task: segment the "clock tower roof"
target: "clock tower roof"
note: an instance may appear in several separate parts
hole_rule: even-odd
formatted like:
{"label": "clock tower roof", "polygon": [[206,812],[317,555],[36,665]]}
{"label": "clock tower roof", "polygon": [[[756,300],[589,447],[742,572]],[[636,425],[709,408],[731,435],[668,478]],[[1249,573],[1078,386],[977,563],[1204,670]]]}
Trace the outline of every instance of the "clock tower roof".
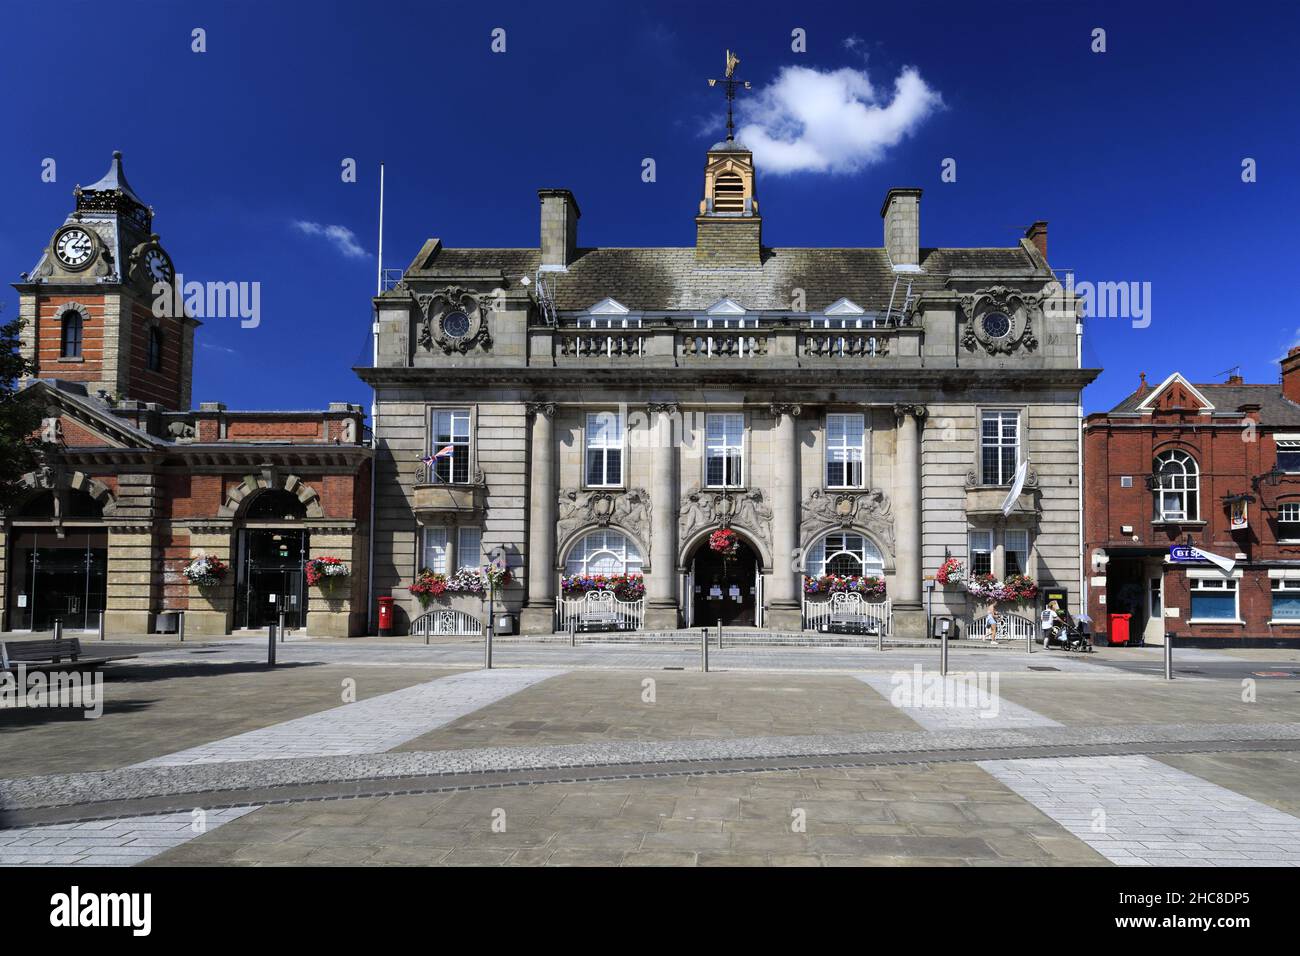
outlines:
{"label": "clock tower roof", "polygon": [[121,151],[114,150],[110,168],[100,180],[80,190],[80,195],[116,192],[120,197],[131,201],[140,206],[146,206],[134,191],[126,179],[122,163],[122,155]]}

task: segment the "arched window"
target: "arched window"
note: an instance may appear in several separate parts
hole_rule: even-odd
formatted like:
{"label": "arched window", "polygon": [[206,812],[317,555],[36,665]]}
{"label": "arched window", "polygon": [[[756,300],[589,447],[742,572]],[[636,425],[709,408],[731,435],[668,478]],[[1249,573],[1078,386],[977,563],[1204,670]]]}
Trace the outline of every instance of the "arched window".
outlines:
{"label": "arched window", "polygon": [[820,540],[809,550],[804,568],[809,576],[818,577],[828,574],[845,576],[856,575],[866,575],[883,576],[884,570],[883,556],[875,545],[863,535],[851,532],[833,532]]}
{"label": "arched window", "polygon": [[640,573],[642,569],[642,557],[635,543],[623,533],[612,529],[591,532],[580,539],[570,550],[565,566],[565,573],[571,575],[586,574],[615,575],[619,574]]}
{"label": "arched window", "polygon": [[1199,515],[1199,485],[1198,468],[1195,461],[1189,454],[1179,451],[1168,451],[1156,456],[1153,468],[1154,515],[1157,521],[1196,521]]}
{"label": "arched window", "polygon": [[66,358],[80,358],[82,354],[83,323],[81,314],[74,309],[69,309],[61,315],[61,347],[60,356]]}
{"label": "arched window", "polygon": [[147,367],[149,371],[161,372],[163,363],[163,332],[159,327],[155,326],[149,329],[147,347]]}
{"label": "arched window", "polygon": [[735,173],[721,173],[714,180],[713,211],[738,213],[744,211],[744,185],[742,177]]}
{"label": "arched window", "polygon": [[292,493],[282,490],[269,489],[260,492],[251,500],[245,518],[256,520],[300,520],[306,517],[306,506]]}

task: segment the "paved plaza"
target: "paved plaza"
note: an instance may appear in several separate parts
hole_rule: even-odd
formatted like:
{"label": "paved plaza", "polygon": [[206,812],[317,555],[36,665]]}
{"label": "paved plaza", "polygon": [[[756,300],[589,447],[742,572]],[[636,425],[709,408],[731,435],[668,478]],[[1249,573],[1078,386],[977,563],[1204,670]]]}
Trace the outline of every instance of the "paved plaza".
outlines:
{"label": "paved plaza", "polygon": [[279,667],[266,667],[264,637],[180,644],[143,637],[106,646],[138,656],[105,668],[104,715],[91,721],[70,709],[0,709],[0,865],[1086,865],[1300,866],[1300,655],[1293,651],[1178,651],[1175,682],[1164,682],[1158,652],[1113,649],[1086,656],[1008,648],[954,646],[945,678],[934,649],[715,647],[705,674],[696,647],[501,642],[487,671],[482,643],[297,639],[278,646]]}

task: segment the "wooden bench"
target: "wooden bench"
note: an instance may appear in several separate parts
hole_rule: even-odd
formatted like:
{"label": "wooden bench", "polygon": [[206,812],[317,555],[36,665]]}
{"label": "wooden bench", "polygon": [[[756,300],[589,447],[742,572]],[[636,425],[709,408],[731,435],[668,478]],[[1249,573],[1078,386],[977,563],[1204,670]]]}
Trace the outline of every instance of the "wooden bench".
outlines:
{"label": "wooden bench", "polygon": [[65,638],[61,640],[31,641],[0,641],[0,671],[13,671],[20,663],[29,671],[51,670],[63,667],[76,668],[92,668],[114,661],[134,659],[136,655],[129,655],[106,657],[84,657],[80,640],[76,638]]}

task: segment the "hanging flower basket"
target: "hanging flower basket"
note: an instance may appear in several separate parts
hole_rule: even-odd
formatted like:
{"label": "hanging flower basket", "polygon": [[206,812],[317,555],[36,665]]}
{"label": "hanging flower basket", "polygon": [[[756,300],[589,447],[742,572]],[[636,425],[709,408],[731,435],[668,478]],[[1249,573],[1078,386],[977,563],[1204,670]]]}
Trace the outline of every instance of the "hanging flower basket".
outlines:
{"label": "hanging flower basket", "polygon": [[329,579],[347,577],[350,573],[350,568],[338,557],[324,556],[311,559],[305,565],[306,580],[309,585],[315,585],[323,582],[332,583]]}
{"label": "hanging flower basket", "polygon": [[730,529],[723,528],[712,532],[709,539],[709,548],[726,560],[734,559],[739,553],[739,539],[737,533]]}
{"label": "hanging flower basket", "polygon": [[205,555],[198,555],[191,559],[181,573],[190,583],[200,586],[211,586],[219,584],[224,578],[228,570],[227,565],[215,556]]}
{"label": "hanging flower basket", "polygon": [[646,594],[643,576],[639,574],[621,574],[619,575],[580,575],[564,576],[561,580],[561,591],[568,596],[582,595],[589,591],[611,590],[618,599],[625,601],[638,601]]}
{"label": "hanging flower basket", "polygon": [[1018,574],[1008,576],[1005,581],[998,581],[992,574],[978,575],[966,582],[967,590],[980,602],[992,604],[1024,604],[1032,601],[1038,596],[1038,587],[1032,578]]}
{"label": "hanging flower basket", "polygon": [[422,569],[413,583],[408,589],[417,599],[420,603],[422,608],[427,609],[433,600],[443,595],[448,590],[448,582],[445,574],[431,572],[427,569]]}
{"label": "hanging flower basket", "polygon": [[485,589],[485,579],[478,569],[470,568],[462,568],[447,578],[446,592],[456,594],[482,594]]}
{"label": "hanging flower basket", "polygon": [[965,576],[965,568],[960,560],[950,557],[943,562],[936,574],[936,579],[939,584],[946,586],[959,584]]}
{"label": "hanging flower basket", "polygon": [[843,592],[860,594],[865,598],[883,598],[886,593],[886,582],[882,577],[871,575],[867,576],[855,575],[825,575],[818,577],[804,576],[804,593],[808,595],[830,594]]}
{"label": "hanging flower basket", "polygon": [[480,573],[485,585],[489,585],[497,591],[514,580],[508,567],[501,567],[490,564],[483,566]]}

